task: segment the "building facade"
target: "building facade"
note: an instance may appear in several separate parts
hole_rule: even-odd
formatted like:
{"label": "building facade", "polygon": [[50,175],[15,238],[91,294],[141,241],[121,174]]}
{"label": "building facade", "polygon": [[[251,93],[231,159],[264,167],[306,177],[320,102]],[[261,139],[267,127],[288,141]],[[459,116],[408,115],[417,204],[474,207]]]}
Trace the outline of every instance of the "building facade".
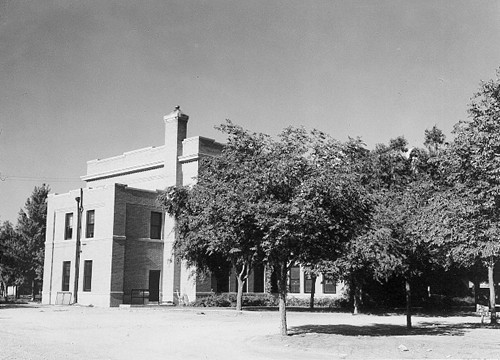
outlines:
{"label": "building facade", "polygon": [[[108,306],[136,303],[178,304],[181,300],[185,303],[212,292],[227,292],[235,290],[236,279],[229,272],[198,280],[194,271],[173,257],[173,245],[175,238],[175,221],[166,215],[156,202],[158,194],[171,185],[193,185],[197,174],[200,159],[206,156],[217,156],[224,146],[212,139],[198,136],[187,138],[187,126],[189,117],[178,108],[164,118],[165,142],[163,146],[146,148],[127,152],[110,158],[87,161],[87,174],[81,177],[86,183],[86,187],[63,194],[49,194],[48,205],[42,304],[78,303],[83,305]],[[292,295],[306,296],[311,282],[300,268],[294,268],[290,273],[290,291]],[[246,292],[264,292],[264,269],[254,269],[246,285]],[[336,294],[339,290],[336,284],[321,277],[317,278],[316,289],[318,296]]]}

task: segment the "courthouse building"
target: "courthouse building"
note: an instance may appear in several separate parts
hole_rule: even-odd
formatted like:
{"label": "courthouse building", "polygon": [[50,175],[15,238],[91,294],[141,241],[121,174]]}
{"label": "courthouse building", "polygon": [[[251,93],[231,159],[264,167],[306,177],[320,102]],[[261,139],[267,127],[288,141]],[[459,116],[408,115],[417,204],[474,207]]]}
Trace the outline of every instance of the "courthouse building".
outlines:
{"label": "courthouse building", "polygon": [[[200,158],[207,156],[217,156],[224,146],[212,139],[199,136],[187,138],[187,126],[189,117],[178,108],[164,117],[165,135],[165,145],[135,150],[110,158],[87,161],[87,173],[82,177],[87,187],[62,194],[49,194],[48,205],[42,302],[46,304],[77,303],[84,305],[111,306],[141,302],[168,304],[178,304],[180,299],[185,302],[209,293],[235,291],[236,279],[228,273],[197,280],[193,270],[174,258],[172,249],[175,238],[175,222],[163,212],[156,202],[157,195],[169,186],[193,184],[197,175]],[[294,268],[290,275],[290,292],[305,296],[311,285],[309,280],[299,268]],[[263,292],[265,280],[263,269],[254,269],[246,285],[246,292]],[[317,296],[337,293],[337,285],[318,277],[316,287]]]}

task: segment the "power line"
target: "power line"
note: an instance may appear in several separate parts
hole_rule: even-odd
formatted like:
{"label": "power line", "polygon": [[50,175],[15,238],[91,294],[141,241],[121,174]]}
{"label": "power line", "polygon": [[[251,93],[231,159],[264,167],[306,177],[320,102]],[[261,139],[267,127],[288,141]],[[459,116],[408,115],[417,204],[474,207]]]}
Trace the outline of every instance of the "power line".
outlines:
{"label": "power line", "polygon": [[77,178],[73,178],[51,177],[38,177],[16,176],[11,176],[0,173],[0,181],[27,181],[27,182],[31,181],[64,182],[78,182],[82,181],[81,179]]}

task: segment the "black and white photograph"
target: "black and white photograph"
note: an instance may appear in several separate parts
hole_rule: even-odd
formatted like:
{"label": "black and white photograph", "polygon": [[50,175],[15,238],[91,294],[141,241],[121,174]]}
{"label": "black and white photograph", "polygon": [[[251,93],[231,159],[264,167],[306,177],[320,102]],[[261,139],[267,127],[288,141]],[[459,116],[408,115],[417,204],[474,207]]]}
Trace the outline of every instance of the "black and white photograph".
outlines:
{"label": "black and white photograph", "polygon": [[247,360],[434,359],[500,359],[500,245],[500,2],[496,0],[265,0],[245,1],[215,0],[0,0],[0,360],[243,359]]}

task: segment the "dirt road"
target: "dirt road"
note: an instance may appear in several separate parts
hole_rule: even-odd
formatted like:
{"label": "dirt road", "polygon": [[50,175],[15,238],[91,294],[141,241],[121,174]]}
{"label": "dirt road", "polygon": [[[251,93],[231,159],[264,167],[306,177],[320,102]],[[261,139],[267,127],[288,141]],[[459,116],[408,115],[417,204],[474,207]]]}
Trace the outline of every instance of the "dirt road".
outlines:
{"label": "dirt road", "polygon": [[257,312],[245,311],[238,313],[232,310],[154,308],[119,308],[107,309],[72,306],[0,306],[0,359],[120,359],[291,359],[430,359],[500,358],[500,329],[481,326],[479,318],[474,316],[448,317],[414,317],[415,330],[409,332],[405,329],[405,316],[391,316],[353,315],[340,313],[288,313],[289,328],[292,335],[283,339],[278,333],[278,314],[274,312]]}

